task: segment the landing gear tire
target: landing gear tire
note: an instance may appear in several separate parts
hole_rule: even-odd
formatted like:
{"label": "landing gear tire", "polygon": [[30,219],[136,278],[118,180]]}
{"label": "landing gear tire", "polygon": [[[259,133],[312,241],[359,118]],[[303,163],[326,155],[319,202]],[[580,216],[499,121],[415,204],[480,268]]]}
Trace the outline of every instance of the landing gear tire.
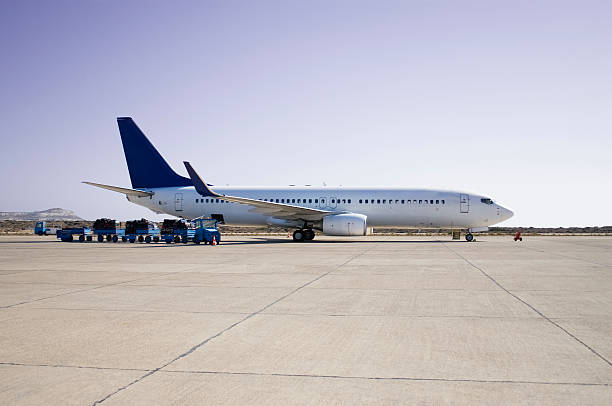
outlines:
{"label": "landing gear tire", "polygon": [[297,242],[301,242],[304,241],[305,237],[305,233],[304,230],[296,230],[293,234],[293,240]]}
{"label": "landing gear tire", "polygon": [[305,240],[312,240],[315,238],[315,234],[313,230],[309,229],[305,230],[304,231],[304,236]]}
{"label": "landing gear tire", "polygon": [[475,239],[474,238],[473,234],[469,233],[468,232],[465,236],[466,241],[471,242]]}

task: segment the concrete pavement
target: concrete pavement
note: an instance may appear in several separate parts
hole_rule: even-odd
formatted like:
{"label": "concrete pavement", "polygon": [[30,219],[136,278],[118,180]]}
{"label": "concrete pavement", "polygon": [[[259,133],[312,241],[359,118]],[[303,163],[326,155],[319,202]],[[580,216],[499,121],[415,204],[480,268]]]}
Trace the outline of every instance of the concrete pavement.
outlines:
{"label": "concrete pavement", "polygon": [[0,237],[0,404],[326,404],[371,403],[471,404],[475,403],[612,404],[612,237],[528,237],[516,244],[511,237],[479,237],[475,243],[430,237],[394,237],[335,238],[318,236],[312,243],[295,243],[280,237],[227,237],[220,246],[107,243],[59,243],[51,237]]}

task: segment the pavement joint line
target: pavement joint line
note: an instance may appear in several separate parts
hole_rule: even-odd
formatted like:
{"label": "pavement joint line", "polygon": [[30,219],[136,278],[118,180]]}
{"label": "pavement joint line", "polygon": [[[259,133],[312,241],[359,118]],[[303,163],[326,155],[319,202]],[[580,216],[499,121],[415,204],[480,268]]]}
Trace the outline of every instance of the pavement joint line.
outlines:
{"label": "pavement joint line", "polygon": [[[138,278],[131,280],[127,281],[123,281],[109,284],[101,285],[97,285],[91,288],[85,289],[75,290],[45,297],[17,303],[9,305],[1,306],[0,305],[0,309],[6,309],[15,307],[20,305],[33,303],[44,300],[68,295],[72,294],[85,292],[122,284],[123,283],[127,283],[135,281],[141,279],[145,279],[143,278]],[[174,273],[172,272],[168,273],[159,275],[160,276],[168,275]]]}
{"label": "pavement joint line", "polygon": [[7,362],[0,362],[0,366],[13,366],[36,367],[64,368],[81,369],[103,370],[124,371],[134,371],[143,372],[150,371],[150,369],[130,368],[105,367],[89,366],[74,365],[52,364],[43,364]]}
{"label": "pavement joint line", "polygon": [[124,390],[150,376],[180,359],[188,356],[204,345],[244,322],[259,314],[302,289],[328,275],[334,270],[338,269],[375,248],[376,244],[351,257],[341,264],[334,268],[322,274],[298,287],[256,311],[249,314],[245,317],[227,327],[202,341],[163,365],[152,370],[140,377],[119,388],[100,399],[95,401],[92,405],[93,406],[100,404],[116,394]]}
{"label": "pavement joint line", "polygon": [[508,290],[495,279],[482,269],[474,264],[462,255],[451,248],[447,246],[447,248],[463,259],[467,263],[479,271],[494,283],[514,298],[528,307],[539,315],[551,324],[559,329],[579,343],[599,358],[612,367],[612,362],[599,353],[593,348],[587,344],[575,335],[570,332],[552,319],[545,315],[540,311],[517,295]]}
{"label": "pavement joint line", "polygon": [[583,386],[612,386],[612,383],[565,382],[532,381],[522,380],[488,380],[472,379],[450,378],[405,377],[387,377],[365,376],[350,376],[317,374],[302,374],[280,373],[235,372],[225,371],[214,371],[164,370],[160,373],[200,374],[221,375],[263,376],[280,377],[294,377],[309,378],[332,379],[376,380],[387,381],[385,380],[396,381],[423,381],[446,382],[482,383],[501,384],[523,384],[546,385],[560,385]]}
{"label": "pavement joint line", "polygon": [[[187,370],[160,370],[159,373],[174,374],[192,374],[229,375],[260,376],[283,377],[297,377],[327,379],[377,380],[424,381],[455,382],[486,383],[499,384],[497,383],[510,384],[558,385],[593,386],[612,386],[612,383],[567,382],[530,381],[522,380],[487,380],[471,379],[449,378],[406,377],[387,377],[365,376],[352,376],[317,374],[266,373],[248,372],[214,371]],[[75,365],[51,364],[43,364],[8,362],[0,362],[0,366],[12,366],[35,367],[78,369],[121,371],[152,372],[152,369],[138,368],[128,368],[106,367]]]}
{"label": "pavement joint line", "polygon": [[[393,315],[385,314],[345,314],[339,313],[335,314],[331,313],[291,313],[271,312],[259,313],[263,316],[270,315],[281,316],[318,317],[376,317],[399,318],[445,318],[486,319],[505,319],[532,320],[545,321],[538,317],[534,316],[529,317],[511,316],[490,316],[468,315],[427,315],[405,314],[397,314]],[[42,310],[75,311],[121,312],[128,313],[167,313],[190,314],[224,314],[247,315],[251,313],[247,312],[211,311],[192,311],[170,310],[125,309],[84,308],[39,307],[30,307],[27,309]],[[567,317],[562,318],[563,319],[572,319]],[[595,317],[604,317],[602,316],[592,316]]]}

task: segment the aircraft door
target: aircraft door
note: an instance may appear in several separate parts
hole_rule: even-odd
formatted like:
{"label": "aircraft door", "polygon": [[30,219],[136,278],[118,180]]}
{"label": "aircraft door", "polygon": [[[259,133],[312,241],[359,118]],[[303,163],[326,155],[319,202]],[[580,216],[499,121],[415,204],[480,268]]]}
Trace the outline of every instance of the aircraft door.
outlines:
{"label": "aircraft door", "polygon": [[465,194],[460,194],[460,213],[468,213],[469,211],[469,195]]}
{"label": "aircraft door", "polygon": [[175,196],[175,211],[183,211],[183,193],[176,193]]}

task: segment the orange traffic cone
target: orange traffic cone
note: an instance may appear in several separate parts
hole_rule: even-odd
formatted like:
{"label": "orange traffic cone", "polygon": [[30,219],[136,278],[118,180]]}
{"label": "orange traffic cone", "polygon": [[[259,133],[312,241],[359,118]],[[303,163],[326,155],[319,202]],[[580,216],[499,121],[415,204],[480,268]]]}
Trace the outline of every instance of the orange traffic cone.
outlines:
{"label": "orange traffic cone", "polygon": [[212,245],[214,246],[217,245],[216,238],[217,237],[213,235],[212,241],[211,244]]}

